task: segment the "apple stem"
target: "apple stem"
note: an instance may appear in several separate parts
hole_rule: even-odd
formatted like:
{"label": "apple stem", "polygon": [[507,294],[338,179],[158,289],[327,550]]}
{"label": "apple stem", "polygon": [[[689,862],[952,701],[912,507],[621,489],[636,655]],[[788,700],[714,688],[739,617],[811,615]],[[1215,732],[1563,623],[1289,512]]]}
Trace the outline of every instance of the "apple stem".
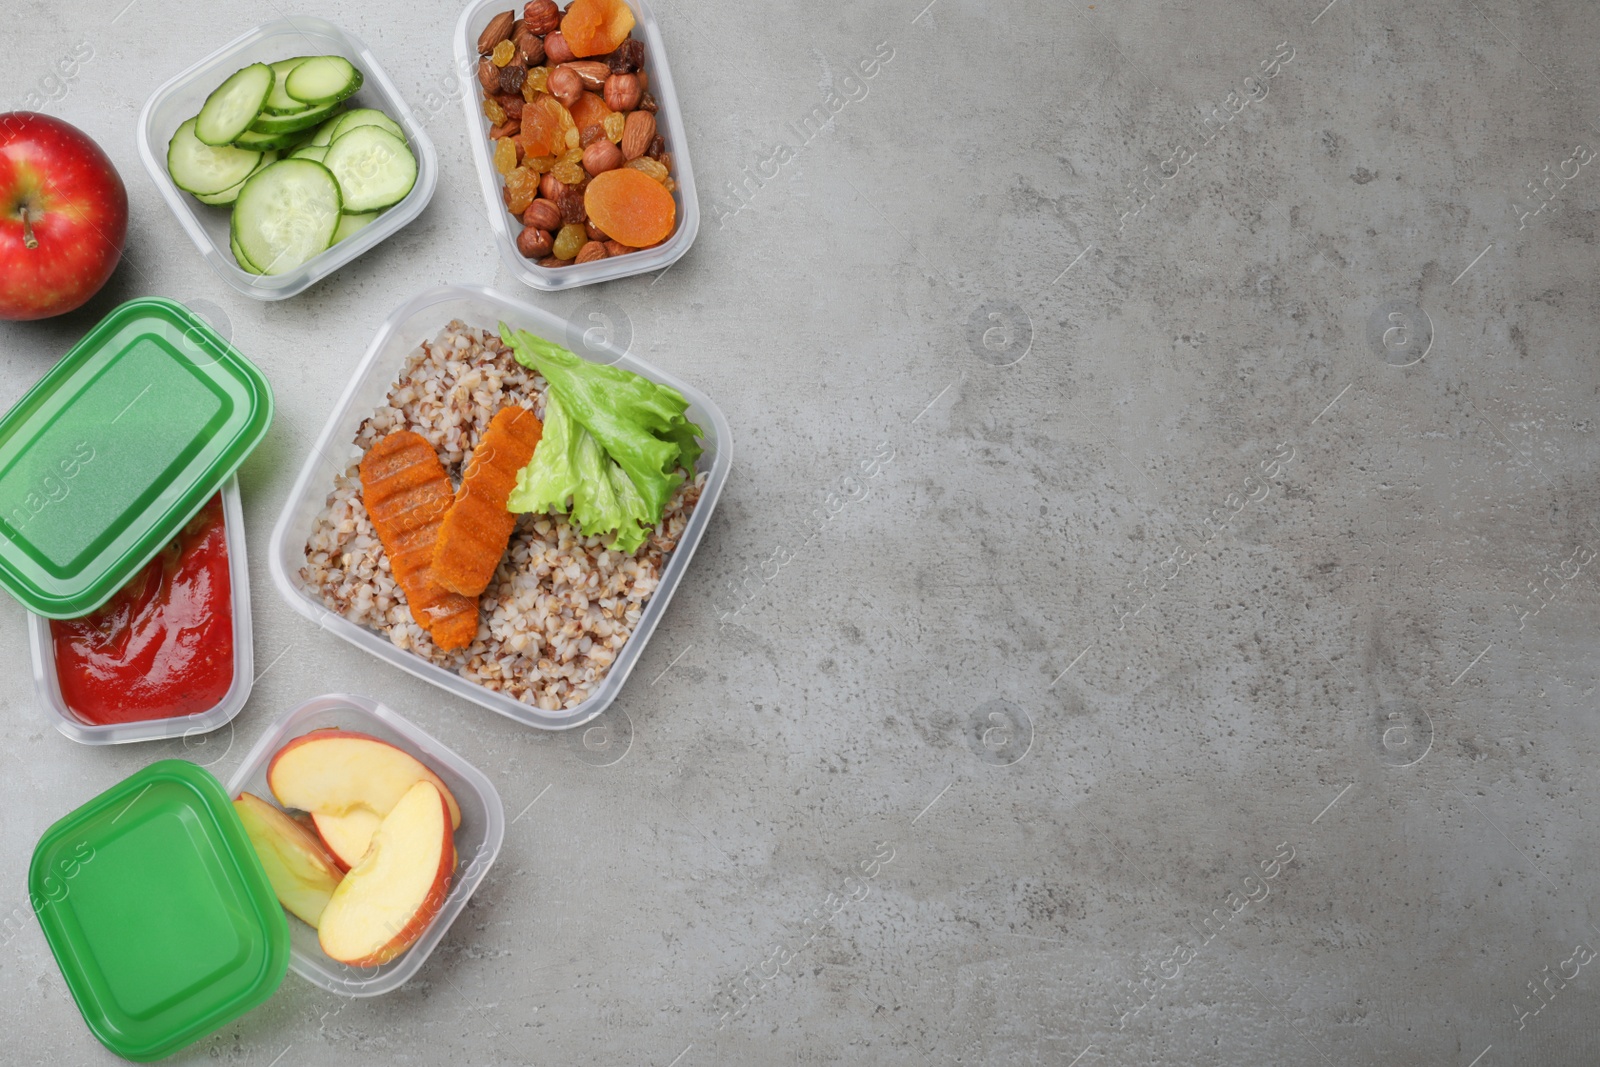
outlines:
{"label": "apple stem", "polygon": [[24,228],[24,239],[25,247],[31,250],[37,248],[39,243],[33,231],[29,214],[29,208],[24,204],[20,209],[21,217]]}

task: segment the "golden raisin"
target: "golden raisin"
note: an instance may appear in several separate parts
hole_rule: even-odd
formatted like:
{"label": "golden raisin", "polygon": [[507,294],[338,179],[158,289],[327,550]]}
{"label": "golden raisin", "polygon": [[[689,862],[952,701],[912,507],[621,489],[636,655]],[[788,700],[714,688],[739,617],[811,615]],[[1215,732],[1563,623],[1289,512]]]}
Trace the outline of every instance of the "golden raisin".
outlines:
{"label": "golden raisin", "polygon": [[557,161],[554,156],[543,155],[545,156],[526,156],[521,165],[537,174],[542,175],[548,173]]}
{"label": "golden raisin", "polygon": [[546,91],[546,87],[549,67],[540,66],[529,69],[528,74],[523,86],[522,93],[525,100],[530,103],[534,101],[536,95]]}
{"label": "golden raisin", "polygon": [[490,58],[496,67],[503,68],[511,61],[516,52],[515,46],[508,38],[496,45]]}
{"label": "golden raisin", "polygon": [[584,227],[577,224],[570,224],[563,227],[555,239],[552,252],[557,258],[564,260],[572,260],[588,240]]}
{"label": "golden raisin", "polygon": [[503,124],[507,118],[507,114],[499,102],[492,97],[485,96],[482,105],[483,114],[494,125]]}
{"label": "golden raisin", "polygon": [[583,148],[574,148],[560,155],[557,162],[581,162],[583,155]]}
{"label": "golden raisin", "polygon": [[644,156],[627,162],[626,166],[645,174],[654,180],[665,185],[670,179],[669,170],[657,160]]}
{"label": "golden raisin", "polygon": [[518,167],[506,174],[506,187],[509,199],[508,208],[513,214],[522,215],[537,197],[539,177],[529,169]]}
{"label": "golden raisin", "polygon": [[508,175],[517,165],[517,156],[515,142],[509,137],[502,137],[496,141],[493,160],[496,171],[502,175]]}
{"label": "golden raisin", "polygon": [[555,176],[557,180],[567,185],[576,185],[586,177],[586,173],[579,163],[563,159],[555,164],[550,173]]}
{"label": "golden raisin", "polygon": [[613,112],[602,121],[606,137],[615,144],[621,141],[627,116],[620,112]]}

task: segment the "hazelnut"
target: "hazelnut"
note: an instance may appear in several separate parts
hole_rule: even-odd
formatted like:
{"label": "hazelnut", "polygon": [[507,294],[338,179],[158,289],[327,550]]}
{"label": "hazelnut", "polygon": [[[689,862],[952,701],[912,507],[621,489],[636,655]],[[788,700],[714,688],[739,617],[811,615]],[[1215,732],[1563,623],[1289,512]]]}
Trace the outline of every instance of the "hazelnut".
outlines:
{"label": "hazelnut", "polygon": [[582,162],[584,169],[592,176],[620,167],[624,161],[622,151],[608,140],[602,138],[583,151]]}
{"label": "hazelnut", "polygon": [[552,231],[560,228],[563,222],[560,210],[554,201],[541,198],[534,201],[522,216],[526,226]]}
{"label": "hazelnut", "polygon": [[607,258],[607,253],[603,244],[597,241],[590,240],[579,249],[575,261],[579,263],[585,263]]}
{"label": "hazelnut", "polygon": [[544,46],[548,60],[553,64],[559,64],[571,62],[577,58],[575,54],[565,41],[561,33],[558,31],[547,34],[544,39]]}
{"label": "hazelnut", "polygon": [[532,226],[526,226],[516,239],[518,251],[526,258],[535,259],[549,255],[553,246],[553,237],[548,231]]}
{"label": "hazelnut", "polygon": [[634,250],[634,249],[614,240],[607,239],[604,243],[609,258],[626,254]]}
{"label": "hazelnut", "polygon": [[604,102],[613,111],[626,112],[634,110],[639,104],[642,91],[637,76],[631,73],[611,74],[606,80],[604,86]]}
{"label": "hazelnut", "polygon": [[550,173],[545,173],[540,179],[539,192],[541,197],[559,204],[567,187]]}
{"label": "hazelnut", "polygon": [[584,89],[581,77],[577,72],[566,66],[559,66],[549,72],[547,80],[547,91],[570,110],[582,96]]}
{"label": "hazelnut", "polygon": [[555,0],[533,0],[525,5],[523,21],[525,29],[542,36],[555,30],[560,26],[561,14]]}

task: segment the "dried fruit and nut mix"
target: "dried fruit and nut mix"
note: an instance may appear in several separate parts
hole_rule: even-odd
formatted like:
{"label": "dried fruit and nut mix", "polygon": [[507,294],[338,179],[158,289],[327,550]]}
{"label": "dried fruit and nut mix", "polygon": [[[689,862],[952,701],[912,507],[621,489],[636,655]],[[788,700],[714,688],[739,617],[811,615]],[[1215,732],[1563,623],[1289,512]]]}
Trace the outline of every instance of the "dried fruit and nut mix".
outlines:
{"label": "dried fruit and nut mix", "polygon": [[609,258],[658,244],[672,234],[676,221],[672,157],[656,127],[657,102],[649,90],[643,43],[630,36],[636,19],[624,0],[574,0],[563,12],[553,0],[531,0],[518,18],[514,9],[495,15],[478,39],[479,77],[496,171],[504,177],[504,204],[523,226],[515,241],[520,254],[548,268]]}

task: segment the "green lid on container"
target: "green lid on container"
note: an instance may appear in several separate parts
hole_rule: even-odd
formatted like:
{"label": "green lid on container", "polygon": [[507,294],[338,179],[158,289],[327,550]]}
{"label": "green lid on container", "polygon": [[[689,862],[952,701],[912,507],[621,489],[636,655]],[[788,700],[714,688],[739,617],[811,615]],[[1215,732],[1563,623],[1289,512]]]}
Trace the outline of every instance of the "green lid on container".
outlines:
{"label": "green lid on container", "polygon": [[285,914],[223,787],[208,771],[183,760],[163,760],[129,777],[51,826],[36,847],[29,870],[29,896],[64,979],[92,1033],[111,1051],[134,1062],[159,1059],[201,1038],[269,999],[283,981],[289,961],[289,932]]}
{"label": "green lid on container", "polygon": [[170,299],[143,298],[121,305],[96,326],[0,420],[0,585],[36,614],[54,618],[77,618],[99,607],[160,550],[225,482],[264,436],[273,416],[272,394],[264,375],[198,316]]}

